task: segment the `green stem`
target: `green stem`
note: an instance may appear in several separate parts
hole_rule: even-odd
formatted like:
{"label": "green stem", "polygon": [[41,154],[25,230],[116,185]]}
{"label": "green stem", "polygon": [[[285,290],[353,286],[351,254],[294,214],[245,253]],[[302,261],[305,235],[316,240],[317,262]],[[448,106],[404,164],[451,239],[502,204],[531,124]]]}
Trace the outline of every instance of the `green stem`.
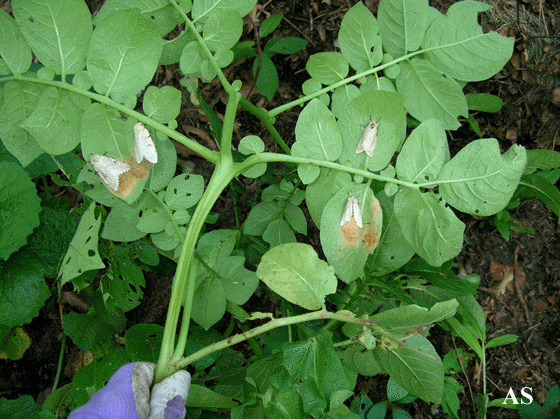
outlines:
{"label": "green stem", "polygon": [[290,156],[273,153],[262,153],[250,156],[244,161],[236,166],[239,173],[255,164],[273,162],[281,162],[312,165],[322,167],[333,169],[350,173],[356,174],[368,179],[372,179],[396,184],[412,188],[425,188],[427,184],[434,186],[433,182],[424,184],[419,184],[403,181],[393,178],[381,176],[365,170],[358,169],[329,161]]}
{"label": "green stem", "polygon": [[269,113],[272,117],[278,115],[293,107],[301,105],[313,99],[336,89],[337,88],[348,84],[359,79],[378,72],[384,69],[397,64],[400,62],[409,60],[413,56],[419,55],[436,48],[430,48],[424,50],[416,51],[398,58],[390,62],[357,74],[339,81],[320,90],[311,94],[298,98],[298,99],[270,110]]}
{"label": "green stem", "polygon": [[226,108],[222,130],[220,153],[222,161],[233,162],[231,146],[235,117],[241,94],[237,92],[230,95]]}
{"label": "green stem", "polygon": [[[334,313],[324,310],[278,319],[273,319],[265,324],[215,343],[204,348],[176,363],[177,368],[183,368],[210,354],[237,344],[279,327],[321,319],[332,319],[344,322],[357,324],[372,328],[375,333],[382,336],[396,345],[400,347],[404,344],[382,328],[375,325],[375,322],[351,316],[340,312]],[[250,320],[260,319],[265,315],[262,313],[254,313]]]}
{"label": "green stem", "polygon": [[53,392],[57,389],[59,380],[61,375],[62,366],[63,362],[66,343],[66,334],[62,333],[62,339],[57,369],[54,382],[53,384],[52,391]]}
{"label": "green stem", "polygon": [[[160,355],[156,369],[155,382],[158,382],[180,368],[174,362],[172,366],[170,361],[180,358],[183,354],[178,352],[174,353],[175,341],[180,309],[183,304],[183,297],[188,301],[193,299],[195,276],[187,275],[191,264],[196,263],[193,259],[194,250],[199,234],[212,207],[224,189],[236,174],[231,161],[221,161],[217,164],[206,190],[196,208],[189,225],[187,231],[178,263],[172,287],[172,292],[165,325]],[[177,348],[184,348],[187,336],[181,333]],[[188,318],[184,317],[182,322],[190,322],[190,313]],[[187,295],[182,294],[186,287]]]}
{"label": "green stem", "polygon": [[192,259],[189,267],[187,287],[184,294],[180,297],[186,296],[183,306],[183,311],[181,328],[178,340],[171,363],[173,363],[179,360],[184,352],[187,340],[192,310],[192,305],[194,296],[197,272],[197,263]]}
{"label": "green stem", "polygon": [[210,63],[216,72],[222,86],[227,93],[231,96],[236,93],[222,71],[215,58],[202,38],[194,25],[194,24],[184,12],[177,4],[175,0],[169,0],[170,2],[184,19],[186,24],[204,52]]}

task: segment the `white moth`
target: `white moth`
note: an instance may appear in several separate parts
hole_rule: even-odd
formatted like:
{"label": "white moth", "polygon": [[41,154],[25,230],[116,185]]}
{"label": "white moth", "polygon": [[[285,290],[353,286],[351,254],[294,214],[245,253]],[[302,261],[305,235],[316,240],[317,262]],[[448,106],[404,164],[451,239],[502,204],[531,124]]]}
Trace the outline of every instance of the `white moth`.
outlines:
{"label": "white moth", "polygon": [[126,163],[120,161],[113,158],[100,155],[92,155],[91,162],[97,173],[105,183],[108,186],[115,191],[119,189],[119,179],[120,175],[131,170],[131,166]]}
{"label": "white moth", "polygon": [[363,228],[362,219],[362,215],[357,198],[353,196],[349,196],[345,209],[340,222],[341,227],[350,221],[353,216],[356,223],[359,228]]}
{"label": "white moth", "polygon": [[366,126],[361,136],[356,149],[355,153],[358,154],[364,152],[370,157],[372,157],[376,145],[378,129],[379,118],[376,122],[370,121]]}
{"label": "white moth", "polygon": [[153,164],[157,163],[158,159],[157,151],[148,130],[147,130],[140,121],[134,126],[135,142],[135,156],[137,163],[141,163],[144,158],[149,162]]}

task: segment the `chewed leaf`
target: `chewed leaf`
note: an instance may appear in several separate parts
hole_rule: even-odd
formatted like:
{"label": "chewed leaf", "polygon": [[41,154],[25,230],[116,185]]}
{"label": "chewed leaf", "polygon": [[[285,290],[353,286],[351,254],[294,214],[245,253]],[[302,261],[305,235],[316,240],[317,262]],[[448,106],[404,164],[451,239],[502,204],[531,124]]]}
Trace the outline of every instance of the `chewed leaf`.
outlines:
{"label": "chewed leaf", "polygon": [[527,162],[527,152],[522,146],[514,145],[505,153],[501,156],[498,142],[494,139],[480,139],[472,142],[465,147],[452,159],[444,165],[438,178],[441,194],[448,204],[459,210],[473,215],[484,216],[492,215],[505,208],[516,189]]}
{"label": "chewed leaf", "polygon": [[322,247],[328,261],[333,266],[338,277],[349,284],[361,275],[368,257],[374,250],[378,244],[382,226],[382,212],[379,203],[368,186],[364,184],[352,184],[343,188],[329,200],[324,209],[321,218],[321,228],[320,235]]}

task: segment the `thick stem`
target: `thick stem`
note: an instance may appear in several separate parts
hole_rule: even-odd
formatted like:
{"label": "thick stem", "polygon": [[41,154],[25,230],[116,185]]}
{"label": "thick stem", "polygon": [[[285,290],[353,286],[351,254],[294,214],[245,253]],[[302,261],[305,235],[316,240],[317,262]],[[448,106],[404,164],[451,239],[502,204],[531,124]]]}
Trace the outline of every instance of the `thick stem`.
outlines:
{"label": "thick stem", "polygon": [[[195,281],[195,277],[188,277],[189,268],[191,263],[196,263],[193,259],[194,251],[199,234],[210,211],[223,190],[233,178],[237,174],[231,161],[219,161],[206,190],[197,206],[187,230],[172,287],[172,292],[164,330],[162,346],[156,369],[155,382],[158,382],[180,368],[177,364],[169,365],[171,359],[176,359],[183,354],[174,354],[175,340],[180,310],[185,300],[192,299],[192,295],[187,295],[182,291],[186,288],[190,293],[194,293],[194,286],[187,281]],[[181,334],[181,341],[177,343],[178,348],[184,348],[184,342],[187,338],[186,334]],[[188,318],[184,316],[183,321],[190,321],[190,312]]]}

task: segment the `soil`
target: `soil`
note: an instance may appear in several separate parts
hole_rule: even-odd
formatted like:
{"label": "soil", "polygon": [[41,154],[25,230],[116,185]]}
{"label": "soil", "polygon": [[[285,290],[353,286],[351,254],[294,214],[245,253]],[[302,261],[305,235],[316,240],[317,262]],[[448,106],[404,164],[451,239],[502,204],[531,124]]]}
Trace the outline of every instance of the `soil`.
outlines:
{"label": "soil", "polygon": [[[487,350],[486,392],[492,393],[491,399],[505,397],[511,388],[519,398],[521,388],[530,386],[534,398],[541,404],[549,389],[560,381],[560,236],[556,214],[535,198],[522,201],[518,207],[510,211],[512,218],[525,232],[513,233],[507,242],[487,219],[475,219],[464,214],[460,216],[467,225],[466,242],[456,260],[458,272],[479,275],[481,280],[478,296],[487,318],[487,339],[506,334],[519,335],[516,343]],[[503,109],[495,114],[473,113],[484,138],[498,138],[503,152],[513,144],[519,144],[529,149],[539,148],[560,151],[558,132],[560,125],[560,1],[517,1],[493,1],[494,10],[480,15],[479,20],[485,30],[497,30],[503,35],[515,37],[514,55],[504,69],[490,80],[469,84],[466,92],[493,93],[504,101]],[[261,22],[270,14],[283,13],[285,18],[274,34],[279,37],[295,36],[307,39],[309,43],[305,49],[291,56],[276,55],[273,60],[279,73],[280,88],[270,103],[255,88],[244,91],[257,106],[271,108],[295,99],[301,94],[301,84],[307,77],[304,65],[311,54],[337,50],[336,37],[343,15],[356,1],[326,0],[305,1],[259,1],[254,17]],[[57,369],[61,336],[59,307],[53,302],[42,309],[41,315],[24,327],[34,342],[23,359],[15,362],[1,361],[0,393],[12,398],[29,393],[40,403],[48,393]],[[134,315],[137,320],[163,323],[171,278],[162,274],[148,279],[149,296]],[[484,392],[482,365],[472,357],[456,378],[465,389],[459,394],[461,402],[460,419],[476,418],[473,397]],[[185,92],[182,112],[179,118],[179,129],[212,148],[217,147],[203,130],[209,126],[203,113],[189,101]],[[266,142],[268,151],[280,151],[260,122],[247,112],[240,110],[234,135],[237,140],[248,134],[259,135]],[[375,402],[384,398],[386,377],[363,377],[355,391],[363,391]],[[441,355],[456,347],[473,352],[461,341],[433,327],[430,338]],[[300,107],[284,112],[277,120],[275,127],[288,144],[292,144],[294,128]],[[464,120],[461,129],[448,135],[452,154],[478,137]],[[248,86],[254,85],[250,61],[240,60],[225,70],[230,81],[239,78]],[[207,177],[213,169],[187,149],[178,147],[180,166],[188,166]],[[203,87],[204,98],[221,116],[225,110],[224,93],[218,83]],[[414,418],[446,418],[440,408],[417,401],[405,407]],[[224,215],[215,228],[234,227],[232,215],[234,204],[230,195],[225,193],[213,209]],[[156,73],[153,85],[171,85],[181,90],[177,67],[171,66]],[[242,221],[250,208],[248,203],[258,186],[246,179],[247,194],[238,205]],[[517,418],[519,413],[508,409],[490,408],[487,418]],[[431,6],[445,12],[452,1],[430,1]],[[310,221],[309,243],[318,244],[318,234]],[[249,24],[245,29],[244,39],[254,40],[255,29]],[[365,0],[366,6],[376,15],[379,1]],[[98,11],[102,0],[87,1],[92,12]],[[72,372],[67,369],[59,384],[68,383]],[[73,350],[69,344],[64,364],[69,365]],[[267,311],[264,307],[253,306],[248,311]],[[2,7],[10,12],[9,1],[3,1]]]}

